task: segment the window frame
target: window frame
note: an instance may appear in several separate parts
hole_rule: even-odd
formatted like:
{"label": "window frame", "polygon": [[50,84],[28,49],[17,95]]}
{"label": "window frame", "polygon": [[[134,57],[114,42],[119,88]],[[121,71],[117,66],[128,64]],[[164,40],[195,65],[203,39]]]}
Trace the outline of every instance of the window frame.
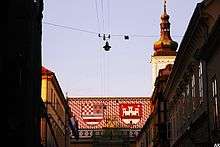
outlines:
{"label": "window frame", "polygon": [[195,98],[196,96],[196,81],[195,74],[192,74],[191,85],[191,94],[192,98]]}
{"label": "window frame", "polygon": [[200,103],[204,101],[204,97],[203,99],[204,95],[204,84],[203,80],[204,74],[203,67],[203,63],[201,60],[199,63],[198,79],[198,83],[199,89],[198,87],[199,91]]}
{"label": "window frame", "polygon": [[212,96],[213,106],[213,116],[214,128],[220,128],[220,112],[219,107],[218,92],[218,84],[216,76],[217,75],[213,76],[213,77],[211,81],[211,91],[212,95],[210,96]]}

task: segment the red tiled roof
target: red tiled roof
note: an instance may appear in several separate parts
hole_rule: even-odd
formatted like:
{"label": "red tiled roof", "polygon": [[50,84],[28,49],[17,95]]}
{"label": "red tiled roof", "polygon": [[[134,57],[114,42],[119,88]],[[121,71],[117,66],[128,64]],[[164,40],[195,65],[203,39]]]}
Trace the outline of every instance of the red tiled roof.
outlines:
{"label": "red tiled roof", "polygon": [[[106,126],[109,120],[117,127],[122,128],[142,128],[144,124],[149,116],[151,112],[151,102],[150,98],[146,97],[98,97],[94,98],[88,97],[73,97],[68,99],[68,104],[72,112],[75,116],[76,118],[79,122],[79,129],[98,129],[102,128]],[[128,106],[133,107],[140,106],[139,111],[139,119],[137,123],[132,125],[126,124],[126,121],[134,119],[135,118],[124,118],[124,117],[121,113],[123,108],[126,107],[124,108],[130,107]],[[95,115],[98,111],[100,115]]]}
{"label": "red tiled roof", "polygon": [[42,74],[52,74],[54,73],[46,68],[47,67],[42,66]]}

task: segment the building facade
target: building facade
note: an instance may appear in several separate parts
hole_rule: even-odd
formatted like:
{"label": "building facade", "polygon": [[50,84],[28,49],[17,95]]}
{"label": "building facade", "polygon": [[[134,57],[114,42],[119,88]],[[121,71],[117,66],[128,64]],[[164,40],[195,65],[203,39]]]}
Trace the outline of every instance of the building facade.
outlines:
{"label": "building facade", "polygon": [[146,122],[139,133],[136,139],[136,147],[153,147],[153,144],[154,130],[155,126],[154,128],[154,124],[153,120],[154,121],[152,116],[153,116],[151,113]]}
{"label": "building facade", "polygon": [[[151,119],[147,120],[146,124],[139,135],[137,142],[137,147],[146,146],[169,146],[173,147],[188,146],[193,147],[202,146],[206,147],[210,146],[219,145],[220,140],[219,129],[219,114],[220,108],[219,104],[220,90],[219,84],[220,78],[220,68],[217,68],[220,57],[220,1],[216,0],[205,0],[200,3],[198,3],[179,48],[177,55],[171,70],[168,71],[165,79],[161,81],[161,73],[163,70],[160,71],[155,83],[154,91],[152,97],[152,105],[153,111],[150,116]],[[166,111],[162,112],[161,106]],[[155,128],[150,131],[152,127]],[[166,73],[165,68],[164,71]]]}
{"label": "building facade", "polygon": [[180,46],[174,63],[173,68],[164,91],[164,98],[166,98],[167,104],[167,121],[170,146],[212,146],[216,143],[220,143],[219,132],[219,92],[220,88],[218,85],[220,78],[219,68],[216,68],[220,59],[219,48],[220,50],[219,37],[219,29],[220,1],[216,0],[205,0],[200,3],[198,3],[196,7]]}
{"label": "building facade", "polygon": [[167,108],[166,110],[167,103],[163,95],[163,91],[166,85],[166,83],[172,70],[172,66],[173,65],[169,64],[163,69],[160,69],[159,72],[157,79],[156,79],[154,91],[152,95],[152,103],[153,107],[152,116],[154,119],[153,124],[154,122],[154,129],[153,140],[154,146],[159,147],[168,147],[169,145],[167,130]]}
{"label": "building facade", "polygon": [[44,147],[69,147],[70,143],[71,130],[70,129],[69,123],[71,115],[69,107],[60,87],[57,79],[54,73],[44,67],[42,67],[42,90],[41,88],[42,94],[42,99],[44,104],[45,110],[43,117],[41,117],[41,141]]}
{"label": "building facade", "polygon": [[152,104],[152,109],[151,113],[144,126],[141,130],[137,138],[137,147],[169,147],[169,143],[167,129],[167,104],[165,99],[163,95],[163,91],[165,87],[170,74],[172,70],[172,65],[168,64],[164,69],[160,69],[159,72],[158,76],[156,79],[155,83],[155,87],[151,98]]}
{"label": "building facade", "polygon": [[7,123],[8,127],[8,137],[7,146],[40,147],[40,128],[41,102],[41,46],[42,26],[42,22],[43,0],[9,0],[8,3],[7,15],[8,17],[7,22],[8,32],[7,34],[8,48],[3,51],[0,56],[1,63],[0,70],[3,75],[4,87],[2,91],[6,92],[6,98],[8,105],[7,109],[8,115]]}
{"label": "building facade", "polygon": [[204,77],[204,84],[206,84],[206,96],[203,96],[207,99],[207,103],[208,107],[207,110],[209,114],[209,123],[210,139],[212,143],[216,143],[220,142],[220,91],[220,83],[219,85],[220,79],[220,69],[214,67],[218,67],[218,63],[220,58],[220,47],[219,43],[220,39],[219,40],[220,32],[220,20],[218,16],[218,19],[214,25],[207,40],[202,48],[198,54],[198,60],[200,60],[202,65],[201,64],[201,68],[203,66],[204,70],[203,70],[206,77]]}

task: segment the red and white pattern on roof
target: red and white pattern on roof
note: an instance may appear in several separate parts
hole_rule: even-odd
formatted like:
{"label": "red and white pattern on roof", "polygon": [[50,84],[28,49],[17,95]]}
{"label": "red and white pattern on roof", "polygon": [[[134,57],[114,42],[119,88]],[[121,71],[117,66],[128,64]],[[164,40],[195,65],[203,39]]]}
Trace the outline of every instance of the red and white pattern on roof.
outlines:
{"label": "red and white pattern on roof", "polygon": [[78,121],[79,125],[79,129],[100,129],[107,126],[108,125],[110,121],[115,127],[120,128],[142,128],[149,116],[151,112],[151,102],[149,97],[71,97],[73,98],[68,98],[68,103],[70,107],[72,112],[75,116]]}

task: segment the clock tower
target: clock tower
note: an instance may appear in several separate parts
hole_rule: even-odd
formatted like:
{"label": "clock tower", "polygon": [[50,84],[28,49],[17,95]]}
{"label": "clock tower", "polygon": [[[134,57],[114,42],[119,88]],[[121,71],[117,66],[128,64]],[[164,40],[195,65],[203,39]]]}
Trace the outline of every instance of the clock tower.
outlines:
{"label": "clock tower", "polygon": [[164,0],[164,9],[162,14],[160,18],[161,18],[160,29],[160,39],[154,43],[154,52],[151,58],[152,70],[152,87],[154,90],[154,84],[156,79],[158,75],[159,70],[164,68],[169,64],[173,64],[176,56],[176,51],[178,46],[177,42],[173,41],[170,35],[170,30],[169,15],[167,14],[166,7],[166,0]]}

